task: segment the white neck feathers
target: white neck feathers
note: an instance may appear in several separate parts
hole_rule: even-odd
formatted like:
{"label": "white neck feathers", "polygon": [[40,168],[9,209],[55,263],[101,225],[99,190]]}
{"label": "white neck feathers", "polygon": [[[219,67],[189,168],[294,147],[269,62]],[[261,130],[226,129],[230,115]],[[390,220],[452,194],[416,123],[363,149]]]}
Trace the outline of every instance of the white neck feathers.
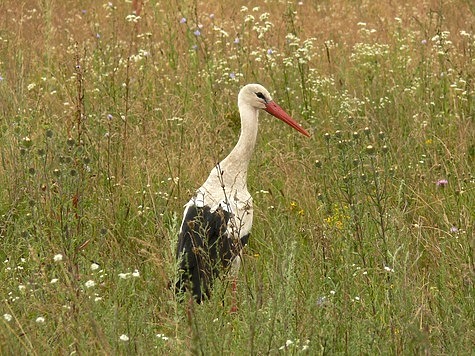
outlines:
{"label": "white neck feathers", "polygon": [[246,103],[239,102],[239,110],[241,118],[241,131],[239,139],[236,145],[226,158],[220,163],[222,170],[226,169],[234,175],[243,175],[243,179],[246,179],[248,165],[255,147],[258,129],[258,109],[255,108]]}

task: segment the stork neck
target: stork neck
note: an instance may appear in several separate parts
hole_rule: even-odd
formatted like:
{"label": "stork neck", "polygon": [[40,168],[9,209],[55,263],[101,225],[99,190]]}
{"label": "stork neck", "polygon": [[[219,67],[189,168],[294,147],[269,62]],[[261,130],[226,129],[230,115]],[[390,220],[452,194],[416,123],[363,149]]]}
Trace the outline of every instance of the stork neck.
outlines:
{"label": "stork neck", "polygon": [[236,174],[241,173],[245,175],[247,174],[248,165],[255,147],[258,129],[258,110],[248,105],[240,104],[239,106],[239,110],[241,118],[241,131],[239,139],[236,145],[227,157],[222,162],[223,165],[229,165],[228,172],[230,167],[237,170]]}

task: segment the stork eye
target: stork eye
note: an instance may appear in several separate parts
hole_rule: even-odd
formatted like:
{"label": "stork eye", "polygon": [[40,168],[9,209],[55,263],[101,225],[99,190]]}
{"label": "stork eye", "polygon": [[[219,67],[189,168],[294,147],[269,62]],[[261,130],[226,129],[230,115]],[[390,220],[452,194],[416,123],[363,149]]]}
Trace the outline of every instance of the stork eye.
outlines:
{"label": "stork eye", "polygon": [[266,103],[267,101],[267,100],[263,93],[262,92],[258,92],[256,93],[255,93],[258,98],[263,99]]}

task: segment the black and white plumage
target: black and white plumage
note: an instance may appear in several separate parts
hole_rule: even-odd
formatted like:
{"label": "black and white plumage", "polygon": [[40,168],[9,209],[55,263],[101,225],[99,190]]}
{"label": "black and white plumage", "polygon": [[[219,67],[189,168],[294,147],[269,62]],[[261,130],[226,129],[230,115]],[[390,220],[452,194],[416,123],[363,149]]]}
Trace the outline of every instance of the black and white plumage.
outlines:
{"label": "black and white plumage", "polygon": [[195,300],[200,302],[209,296],[215,278],[223,271],[231,269],[231,273],[236,274],[240,265],[242,247],[247,244],[253,220],[252,198],[247,188],[247,174],[249,162],[254,150],[258,129],[258,117],[260,109],[264,110],[283,121],[306,136],[311,136],[278,105],[273,101],[268,91],[262,86],[258,84],[248,84],[241,89],[238,96],[238,105],[241,118],[241,132],[238,142],[229,155],[214,167],[205,183],[198,189],[195,195],[185,206],[183,221],[180,229],[177,247],[177,260],[179,268],[179,276],[176,285],[177,294],[190,289]]}

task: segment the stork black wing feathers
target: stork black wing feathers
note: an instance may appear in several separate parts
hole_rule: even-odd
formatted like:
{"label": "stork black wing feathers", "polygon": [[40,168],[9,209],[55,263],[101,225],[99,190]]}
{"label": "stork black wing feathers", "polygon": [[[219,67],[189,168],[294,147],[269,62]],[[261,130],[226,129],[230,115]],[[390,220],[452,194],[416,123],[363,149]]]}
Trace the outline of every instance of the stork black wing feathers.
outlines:
{"label": "stork black wing feathers", "polygon": [[179,265],[179,276],[176,285],[176,290],[177,294],[181,294],[186,290],[191,290],[193,296],[199,304],[204,299],[209,297],[214,279],[219,276],[221,270],[228,268],[234,256],[239,254],[241,247],[247,243],[249,235],[242,237],[240,243],[234,243],[232,238],[228,237],[227,228],[231,214],[220,207],[212,212],[209,206],[199,207],[193,205],[188,207],[178,240],[177,253],[177,258]]}

